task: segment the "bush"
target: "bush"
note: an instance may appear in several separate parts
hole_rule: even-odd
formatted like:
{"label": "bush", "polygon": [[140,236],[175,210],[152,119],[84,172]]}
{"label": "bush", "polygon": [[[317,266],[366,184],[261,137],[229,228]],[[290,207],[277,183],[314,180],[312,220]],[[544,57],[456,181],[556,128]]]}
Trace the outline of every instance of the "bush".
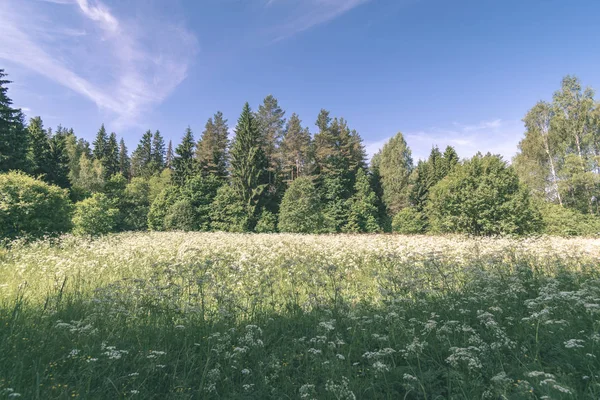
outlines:
{"label": "bush", "polygon": [[182,199],[177,201],[169,207],[168,211],[164,219],[164,230],[170,230],[193,231],[198,229],[196,210],[188,199]]}
{"label": "bush", "polygon": [[519,235],[539,231],[541,227],[541,219],[539,213],[531,204],[528,191],[520,182],[512,167],[508,166],[499,156],[494,156],[488,153],[485,157],[478,153],[470,160],[456,166],[451,173],[433,187],[430,192],[430,201],[426,208],[431,230],[439,232],[454,232],[481,235],[515,234]]}
{"label": "bush", "polygon": [[392,231],[403,234],[420,234],[425,232],[427,226],[425,217],[423,213],[412,207],[405,208],[395,215],[392,221]]}
{"label": "bush", "polygon": [[309,178],[301,177],[293,181],[285,193],[280,207],[279,224],[279,229],[281,232],[304,233],[311,233],[320,232],[323,227],[323,215],[321,209],[321,202],[317,191],[312,181]]}
{"label": "bush", "polygon": [[126,187],[121,212],[123,216],[123,229],[137,231],[142,230],[146,230],[148,225],[148,215],[150,207],[149,198],[150,188],[148,180],[142,177],[134,177]]}
{"label": "bush", "polygon": [[210,210],[211,228],[216,231],[237,232],[245,232],[248,228],[248,214],[244,203],[236,193],[232,187],[226,184],[219,188]]}
{"label": "bush", "polygon": [[105,194],[99,193],[95,193],[91,197],[80,202],[75,205],[75,212],[73,218],[73,223],[74,227],[73,232],[78,235],[100,235],[112,232],[117,228],[119,216],[119,210],[114,207],[113,203]]}
{"label": "bush", "polygon": [[68,231],[71,227],[71,218],[72,206],[67,191],[56,186],[48,184],[19,172],[12,172],[5,174],[0,174],[0,239],[14,239],[18,237],[37,238],[47,235],[55,235]]}
{"label": "bush", "polygon": [[255,232],[260,233],[272,233],[276,232],[277,220],[276,216],[271,212],[267,210],[263,210],[257,223],[255,227]]}
{"label": "bush", "polygon": [[210,175],[206,176],[194,176],[187,179],[182,191],[182,196],[188,200],[195,210],[195,222],[196,230],[206,231],[210,230],[210,214],[211,206],[216,196],[218,188],[222,185],[222,180],[214,175]]}
{"label": "bush", "polygon": [[164,222],[169,209],[175,203],[182,198],[181,192],[179,188],[174,186],[168,186],[155,198],[150,207],[148,215],[148,227],[150,230],[161,231],[165,230]]}
{"label": "bush", "polygon": [[564,236],[577,236],[581,235],[586,236],[596,235],[600,233],[600,221],[597,217],[590,215],[585,215],[578,211],[566,208],[557,204],[549,203],[544,203],[539,206],[544,227],[544,233],[551,235]]}

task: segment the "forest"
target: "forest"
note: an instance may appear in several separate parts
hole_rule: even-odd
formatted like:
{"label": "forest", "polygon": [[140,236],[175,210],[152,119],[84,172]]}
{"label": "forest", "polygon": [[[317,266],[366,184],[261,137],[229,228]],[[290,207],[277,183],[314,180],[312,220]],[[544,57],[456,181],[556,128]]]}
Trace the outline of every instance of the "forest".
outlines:
{"label": "forest", "polygon": [[524,116],[524,134],[514,160],[506,160],[483,149],[471,158],[462,158],[451,146],[441,150],[433,144],[428,160],[414,160],[403,134],[397,132],[369,162],[360,135],[344,117],[333,116],[325,108],[320,111],[312,128],[295,113],[288,114],[270,94],[254,112],[246,102],[230,135],[230,123],[220,111],[210,117],[199,135],[187,127],[179,143],[166,142],[160,131],[147,130],[130,154],[124,139],[100,126],[91,144],[66,126],[45,127],[40,115],[27,120],[22,110],[13,108],[7,74],[0,69],[0,236],[6,240],[51,236],[69,232],[85,236],[127,231],[223,231],[227,232],[354,233],[398,232],[403,234],[460,233],[475,235],[593,235],[600,231],[598,200],[600,189],[600,107],[591,88],[584,88],[576,77],[566,76],[549,100],[536,103]]}

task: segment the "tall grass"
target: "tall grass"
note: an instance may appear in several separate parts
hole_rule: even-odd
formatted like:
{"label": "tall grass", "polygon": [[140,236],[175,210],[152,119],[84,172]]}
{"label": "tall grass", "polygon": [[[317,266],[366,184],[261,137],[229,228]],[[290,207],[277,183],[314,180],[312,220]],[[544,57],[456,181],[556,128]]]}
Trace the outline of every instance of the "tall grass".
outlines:
{"label": "tall grass", "polygon": [[476,239],[449,237],[253,235],[187,233],[141,233],[109,236],[92,241],[67,236],[57,241],[19,244],[0,252],[0,398],[61,399],[78,397],[88,399],[144,398],[149,399],[354,399],[521,398],[525,399],[600,398],[600,269],[600,241],[585,239]]}

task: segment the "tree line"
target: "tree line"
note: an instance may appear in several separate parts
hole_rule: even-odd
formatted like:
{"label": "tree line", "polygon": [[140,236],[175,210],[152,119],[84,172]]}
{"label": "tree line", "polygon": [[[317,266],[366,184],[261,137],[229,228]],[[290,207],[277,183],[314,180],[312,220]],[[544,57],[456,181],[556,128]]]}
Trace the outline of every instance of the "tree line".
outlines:
{"label": "tree line", "polygon": [[[198,139],[188,126],[178,144],[166,143],[160,131],[146,131],[130,155],[124,140],[101,126],[91,144],[66,127],[46,128],[39,116],[26,121],[22,111],[12,107],[5,71],[0,70],[0,219],[0,235],[9,238],[71,230],[82,235],[137,230],[229,231],[233,232],[368,233],[396,231],[401,233],[456,232],[482,235],[544,232],[563,234],[595,234],[600,153],[600,112],[591,90],[583,90],[576,78],[566,77],[551,103],[539,102],[525,117],[526,132],[512,165],[490,153],[462,161],[451,146],[442,151],[434,146],[427,160],[414,164],[411,152],[401,132],[389,140],[368,164],[361,136],[342,117],[334,117],[323,108],[317,116],[313,133],[294,112],[288,119],[275,97],[268,95],[255,112],[245,103],[230,138],[228,121],[220,111],[208,119]],[[60,212],[42,215],[50,203]]]}

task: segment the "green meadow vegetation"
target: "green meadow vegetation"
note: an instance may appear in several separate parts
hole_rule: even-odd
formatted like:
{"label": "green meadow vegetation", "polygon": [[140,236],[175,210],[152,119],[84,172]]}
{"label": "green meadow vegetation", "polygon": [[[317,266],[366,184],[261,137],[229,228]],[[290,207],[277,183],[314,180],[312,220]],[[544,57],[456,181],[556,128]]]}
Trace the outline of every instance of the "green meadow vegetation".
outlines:
{"label": "green meadow vegetation", "polygon": [[475,399],[596,399],[600,394],[600,272],[597,268],[600,246],[597,240],[547,238],[529,239],[469,238],[461,236],[319,235],[158,232],[154,233],[125,233],[90,239],[71,236],[28,243],[16,242],[0,254],[0,396],[31,399],[106,398],[183,399]]}

